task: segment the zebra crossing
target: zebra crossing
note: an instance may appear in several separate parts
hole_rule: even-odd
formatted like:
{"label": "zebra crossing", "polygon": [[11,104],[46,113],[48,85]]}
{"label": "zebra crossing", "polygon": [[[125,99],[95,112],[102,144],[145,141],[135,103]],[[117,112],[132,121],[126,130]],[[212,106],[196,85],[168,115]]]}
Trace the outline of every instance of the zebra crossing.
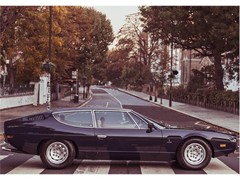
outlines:
{"label": "zebra crossing", "polygon": [[[65,169],[59,170],[53,170],[45,169],[41,161],[39,156],[35,155],[29,155],[13,153],[13,154],[4,155],[0,155],[0,174],[239,174],[239,170],[237,171],[230,167],[222,161],[217,158],[213,158],[208,166],[202,170],[193,171],[191,170],[184,170],[180,168],[175,164],[172,164],[164,162],[156,162],[122,161],[114,161],[92,160],[75,160],[71,166]],[[239,158],[235,158],[239,162]],[[4,167],[9,166],[11,167]]]}

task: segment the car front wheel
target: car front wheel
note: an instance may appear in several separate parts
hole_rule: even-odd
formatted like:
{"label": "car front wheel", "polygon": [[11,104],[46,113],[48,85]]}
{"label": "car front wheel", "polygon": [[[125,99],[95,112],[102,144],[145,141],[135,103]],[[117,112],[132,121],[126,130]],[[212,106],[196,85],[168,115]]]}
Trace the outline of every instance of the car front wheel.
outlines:
{"label": "car front wheel", "polygon": [[76,153],[75,146],[74,148],[73,144],[68,141],[62,140],[63,141],[58,141],[50,140],[43,144],[40,150],[40,156],[43,163],[46,167],[46,168],[55,169],[61,169],[71,165],[75,157]]}
{"label": "car front wheel", "polygon": [[184,142],[179,148],[177,152],[177,161],[180,166],[186,169],[191,169],[195,170],[198,169],[202,169],[206,167],[209,163],[211,159],[212,155],[212,151],[208,144],[204,140],[196,138],[192,139],[190,139]]}

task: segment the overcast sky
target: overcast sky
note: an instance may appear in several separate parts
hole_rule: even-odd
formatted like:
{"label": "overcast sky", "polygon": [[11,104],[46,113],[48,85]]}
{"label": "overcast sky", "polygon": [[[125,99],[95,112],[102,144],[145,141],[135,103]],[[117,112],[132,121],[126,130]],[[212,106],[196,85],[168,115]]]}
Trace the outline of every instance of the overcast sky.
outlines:
{"label": "overcast sky", "polygon": [[110,20],[113,28],[114,34],[116,35],[120,29],[125,23],[125,16],[130,14],[138,12],[138,7],[136,6],[95,6],[92,8],[94,8],[98,11],[103,12],[101,13],[106,14],[107,18],[108,19]]}

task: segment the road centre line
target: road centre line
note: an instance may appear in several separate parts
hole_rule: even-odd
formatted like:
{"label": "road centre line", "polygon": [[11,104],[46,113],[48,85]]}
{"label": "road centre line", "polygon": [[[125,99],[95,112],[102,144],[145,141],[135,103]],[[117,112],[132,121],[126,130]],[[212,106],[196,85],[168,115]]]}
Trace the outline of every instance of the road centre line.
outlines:
{"label": "road centre line", "polygon": [[105,91],[109,94],[116,100],[117,100],[120,105],[121,108],[123,108],[122,103],[119,101],[121,100],[119,100],[111,93],[110,92],[103,89]]}

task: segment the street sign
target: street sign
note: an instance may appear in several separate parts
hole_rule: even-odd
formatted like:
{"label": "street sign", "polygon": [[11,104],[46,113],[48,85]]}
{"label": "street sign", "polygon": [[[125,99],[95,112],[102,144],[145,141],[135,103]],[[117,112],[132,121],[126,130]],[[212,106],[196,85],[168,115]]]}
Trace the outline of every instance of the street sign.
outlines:
{"label": "street sign", "polygon": [[77,71],[72,71],[72,79],[76,79],[77,77]]}

